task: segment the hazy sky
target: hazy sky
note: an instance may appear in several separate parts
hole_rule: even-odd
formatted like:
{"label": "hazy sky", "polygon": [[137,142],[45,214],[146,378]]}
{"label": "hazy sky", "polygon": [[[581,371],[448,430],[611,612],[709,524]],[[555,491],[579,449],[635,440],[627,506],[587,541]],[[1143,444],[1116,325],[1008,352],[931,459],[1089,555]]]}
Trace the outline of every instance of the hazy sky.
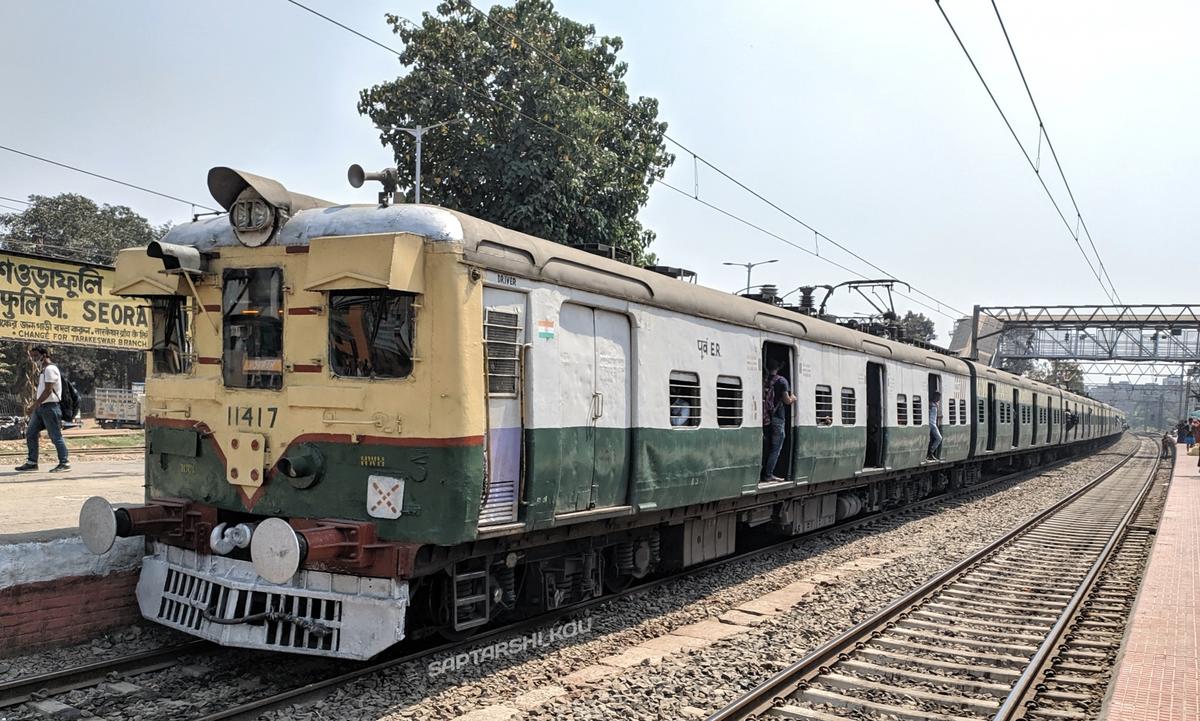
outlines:
{"label": "hazy sky", "polygon": [[[965,312],[974,304],[1098,302],[1105,298],[931,0],[749,3],[568,0],[557,4],[563,14],[624,38],[631,93],[658,97],[670,134],[829,236],[913,285]],[[293,190],[343,202],[371,202],[375,190],[349,188],[344,171],[352,161],[373,169],[392,162],[371,124],[354,110],[359,90],[399,74],[397,58],[281,0],[125,1],[6,0],[0,7],[0,65],[6,70],[0,117],[0,143],[211,205],[204,178],[210,166],[229,165],[276,178]],[[1196,283],[1193,255],[1198,162],[1198,4],[1007,0],[1000,8],[1082,212],[1122,299],[1127,302],[1187,302]],[[845,272],[713,212],[665,188],[655,188],[641,219],[659,234],[653,248],[662,262],[694,269],[704,284],[733,291],[744,285],[744,271],[721,262],[780,259],[755,271],[754,282],[774,282],[783,289],[850,279]],[[1037,125],[989,2],[944,0],[944,5],[1031,154],[1037,148]],[[188,220],[189,207],[0,151],[0,196],[78,192],[102,202],[128,205],[157,222]],[[389,11],[414,19],[436,6],[429,0],[310,0],[312,6],[398,49],[382,16]],[[809,248],[812,234],[702,168],[700,196]],[[694,183],[692,159],[681,154],[667,179],[690,190]],[[880,274],[822,242],[821,252],[872,277]],[[939,341],[948,341],[949,319],[901,300],[899,309],[924,310],[938,321]],[[1047,157],[1043,174],[1073,216]],[[846,315],[863,307],[846,299],[831,308]]]}

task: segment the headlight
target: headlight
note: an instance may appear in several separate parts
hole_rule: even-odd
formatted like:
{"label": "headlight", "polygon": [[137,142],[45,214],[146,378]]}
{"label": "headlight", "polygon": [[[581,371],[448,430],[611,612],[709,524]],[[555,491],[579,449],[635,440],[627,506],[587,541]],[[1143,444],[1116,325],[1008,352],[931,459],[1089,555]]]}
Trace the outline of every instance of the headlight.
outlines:
{"label": "headlight", "polygon": [[240,242],[245,245],[253,247],[262,245],[268,241],[273,233],[276,215],[276,209],[268,203],[252,188],[244,189],[229,210],[230,221]]}

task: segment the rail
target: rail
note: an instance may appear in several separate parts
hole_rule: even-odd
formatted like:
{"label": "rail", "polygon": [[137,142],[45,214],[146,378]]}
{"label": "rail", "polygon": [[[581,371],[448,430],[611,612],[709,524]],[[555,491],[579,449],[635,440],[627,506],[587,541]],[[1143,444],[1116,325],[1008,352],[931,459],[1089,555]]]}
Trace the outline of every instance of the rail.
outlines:
{"label": "rail", "polygon": [[[1135,450],[1079,489],[890,605],[880,612],[826,643],[709,717],[708,721],[733,721],[766,715],[783,699],[788,698],[822,676],[843,684],[844,679],[831,671],[838,663],[850,661],[858,650],[886,629],[893,628],[899,618],[919,608],[955,581],[1053,518],[1061,511],[1090,493],[1149,448],[1154,451],[1154,445],[1144,439]],[[998,704],[961,698],[962,705],[997,721],[1008,721],[1020,707],[1018,703],[1040,674],[1043,663],[1065,629],[1067,624],[1151,486],[1158,464],[1156,451],[1150,473],[1069,601],[1059,613],[1050,631],[1031,657],[1023,672],[1014,679],[1012,688]],[[836,718],[824,712],[789,706],[784,714],[793,719],[821,719]],[[926,675],[907,670],[897,675],[920,678],[923,682],[944,681],[953,686],[955,678]],[[882,713],[904,712],[905,707],[872,709]],[[958,681],[961,687],[979,687],[984,684]],[[970,656],[959,648],[945,655]],[[832,697],[819,697],[821,701],[838,702]],[[979,646],[998,645],[1002,642],[985,642]],[[928,709],[917,711],[934,718]],[[889,692],[882,686],[875,691]]]}

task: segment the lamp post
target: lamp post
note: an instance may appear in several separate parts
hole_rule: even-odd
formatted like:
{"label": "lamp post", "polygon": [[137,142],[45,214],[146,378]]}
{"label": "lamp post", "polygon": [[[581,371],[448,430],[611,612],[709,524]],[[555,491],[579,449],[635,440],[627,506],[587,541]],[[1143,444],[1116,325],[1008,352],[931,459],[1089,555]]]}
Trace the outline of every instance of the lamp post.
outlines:
{"label": "lamp post", "polygon": [[[462,118],[455,118],[449,120],[438,122],[428,126],[417,125],[411,128],[407,127],[391,126],[391,129],[404,131],[415,138],[415,170],[414,203],[420,204],[421,180],[421,168],[422,138],[425,133],[439,127],[462,120]],[[376,126],[383,130],[389,129],[382,126]]]}
{"label": "lamp post", "polygon": [[745,289],[740,292],[748,292],[751,286],[751,272],[754,266],[778,262],[778,258],[764,261],[743,263],[731,262],[724,262],[722,265],[746,267],[747,277]]}

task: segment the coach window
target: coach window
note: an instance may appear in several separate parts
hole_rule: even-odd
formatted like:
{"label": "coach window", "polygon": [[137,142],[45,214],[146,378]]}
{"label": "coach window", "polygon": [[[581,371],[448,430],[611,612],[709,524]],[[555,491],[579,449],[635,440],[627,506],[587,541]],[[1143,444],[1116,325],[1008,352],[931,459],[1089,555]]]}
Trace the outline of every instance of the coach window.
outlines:
{"label": "coach window", "polygon": [[959,399],[959,411],[960,423],[965,425],[969,423],[967,412],[967,403],[965,399]]}
{"label": "coach window", "polygon": [[908,413],[907,396],[904,394],[898,394],[896,402],[897,425],[908,425]]}
{"label": "coach window", "polygon": [[225,386],[229,387],[278,389],[282,387],[283,294],[281,268],[226,269],[223,276],[223,346],[222,369]]}
{"label": "coach window", "polygon": [[720,427],[732,428],[741,427],[743,419],[743,394],[741,377],[718,376],[716,388],[717,392],[717,420]]}
{"label": "coach window", "polygon": [[951,398],[946,403],[946,407],[948,411],[946,415],[946,421],[948,425],[957,425],[957,416],[955,399]]}
{"label": "coach window", "polygon": [[856,424],[856,396],[854,388],[846,387],[841,388],[841,425],[852,426]]}
{"label": "coach window", "polygon": [[833,404],[831,387],[827,385],[817,385],[815,391],[815,398],[816,420],[818,426],[831,426],[833,422]]}
{"label": "coach window", "polygon": [[923,422],[923,410],[922,397],[918,395],[914,395],[912,398],[912,425],[921,425]]}
{"label": "coach window", "polygon": [[180,297],[156,297],[150,299],[152,340],[151,351],[154,373],[171,374],[178,374],[190,371],[192,362],[192,351],[188,325],[188,316],[185,305],[185,299]]}
{"label": "coach window", "polygon": [[405,378],[411,374],[413,367],[414,294],[388,290],[331,292],[329,329],[330,365],[335,375],[346,377]]}
{"label": "coach window", "polygon": [[698,375],[690,372],[674,371],[670,375],[669,391],[670,401],[670,422],[673,428],[699,427],[701,420],[701,406],[700,385]]}

